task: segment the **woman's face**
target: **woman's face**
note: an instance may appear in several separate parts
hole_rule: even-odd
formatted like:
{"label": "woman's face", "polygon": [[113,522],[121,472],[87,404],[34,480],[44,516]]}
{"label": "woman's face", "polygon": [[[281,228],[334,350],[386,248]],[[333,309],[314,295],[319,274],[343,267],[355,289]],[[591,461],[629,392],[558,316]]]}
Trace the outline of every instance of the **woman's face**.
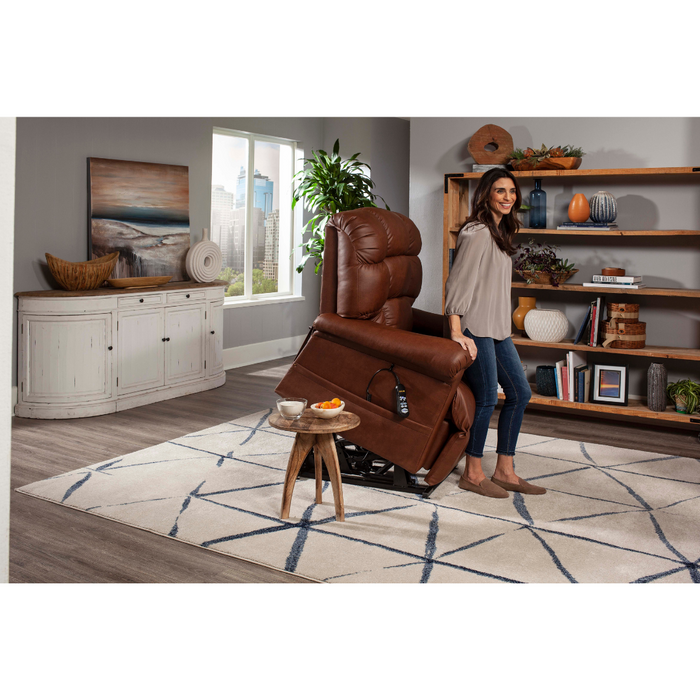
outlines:
{"label": "woman's face", "polygon": [[505,177],[497,180],[493,183],[489,196],[489,206],[494,216],[496,223],[500,223],[502,216],[506,215],[510,212],[516,201],[516,188],[514,182],[509,178]]}

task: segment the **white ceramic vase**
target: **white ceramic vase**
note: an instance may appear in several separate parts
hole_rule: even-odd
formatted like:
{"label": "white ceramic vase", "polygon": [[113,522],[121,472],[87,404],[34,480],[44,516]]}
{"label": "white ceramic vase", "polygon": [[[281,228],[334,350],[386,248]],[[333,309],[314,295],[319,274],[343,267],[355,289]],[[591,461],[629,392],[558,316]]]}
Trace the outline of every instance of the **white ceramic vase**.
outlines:
{"label": "white ceramic vase", "polygon": [[530,339],[538,342],[553,343],[557,343],[565,338],[568,330],[569,323],[566,317],[561,311],[554,309],[540,309],[536,308],[530,310],[526,315],[524,319],[525,330]]}
{"label": "white ceramic vase", "polygon": [[221,271],[222,261],[222,254],[219,246],[215,243],[209,240],[209,233],[208,229],[203,229],[202,240],[191,247],[187,254],[185,263],[188,276],[193,280],[197,282],[210,282],[216,279]]}

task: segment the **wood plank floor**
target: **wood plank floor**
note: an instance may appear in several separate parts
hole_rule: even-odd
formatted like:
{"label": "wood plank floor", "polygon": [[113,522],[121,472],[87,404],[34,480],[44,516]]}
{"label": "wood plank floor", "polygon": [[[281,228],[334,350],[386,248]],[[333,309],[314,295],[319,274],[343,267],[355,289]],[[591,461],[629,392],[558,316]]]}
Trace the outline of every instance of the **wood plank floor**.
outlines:
{"label": "wood plank floor", "polygon": [[[14,492],[17,487],[156,444],[273,406],[280,369],[291,362],[291,357],[227,371],[227,384],[216,389],[104,416],[67,420],[13,419],[10,542],[10,582],[155,582],[280,583],[307,582],[297,576],[215,553]],[[700,458],[700,445],[695,432],[646,426],[633,422],[603,421],[562,412],[527,409],[522,432]],[[498,408],[492,418],[491,427],[497,426]]]}

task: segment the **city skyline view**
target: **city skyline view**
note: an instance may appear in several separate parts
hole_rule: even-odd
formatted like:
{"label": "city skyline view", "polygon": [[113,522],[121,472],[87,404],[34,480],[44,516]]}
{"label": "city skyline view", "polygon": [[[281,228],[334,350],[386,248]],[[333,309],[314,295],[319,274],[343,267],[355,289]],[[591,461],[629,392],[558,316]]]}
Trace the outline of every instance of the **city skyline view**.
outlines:
{"label": "city skyline view", "polygon": [[[243,296],[245,287],[246,245],[251,245],[252,279],[252,294],[273,293],[279,291],[280,230],[291,231],[292,146],[257,140],[243,136],[215,133],[213,143],[211,213],[211,239],[220,246],[222,253],[222,270],[218,278],[228,281],[226,296]],[[247,199],[249,195],[249,169],[251,159],[253,180],[251,212],[247,212]],[[284,290],[290,285],[290,271],[282,270]],[[289,258],[291,242],[282,240],[283,253]],[[280,211],[280,200],[285,201],[285,212]],[[249,221],[252,230],[245,232]],[[250,147],[254,149],[250,159]]]}

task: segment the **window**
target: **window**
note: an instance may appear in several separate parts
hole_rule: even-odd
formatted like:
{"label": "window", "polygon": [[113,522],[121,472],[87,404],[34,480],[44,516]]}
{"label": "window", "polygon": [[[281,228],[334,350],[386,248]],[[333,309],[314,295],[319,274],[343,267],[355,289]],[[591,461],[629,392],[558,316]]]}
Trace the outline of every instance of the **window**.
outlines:
{"label": "window", "polygon": [[277,138],[216,128],[213,134],[211,219],[211,239],[220,246],[222,253],[222,269],[218,277],[229,282],[225,294],[227,303],[238,303],[300,295],[300,276],[294,275],[295,259],[294,218],[292,208],[294,166],[298,155],[295,142]]}

